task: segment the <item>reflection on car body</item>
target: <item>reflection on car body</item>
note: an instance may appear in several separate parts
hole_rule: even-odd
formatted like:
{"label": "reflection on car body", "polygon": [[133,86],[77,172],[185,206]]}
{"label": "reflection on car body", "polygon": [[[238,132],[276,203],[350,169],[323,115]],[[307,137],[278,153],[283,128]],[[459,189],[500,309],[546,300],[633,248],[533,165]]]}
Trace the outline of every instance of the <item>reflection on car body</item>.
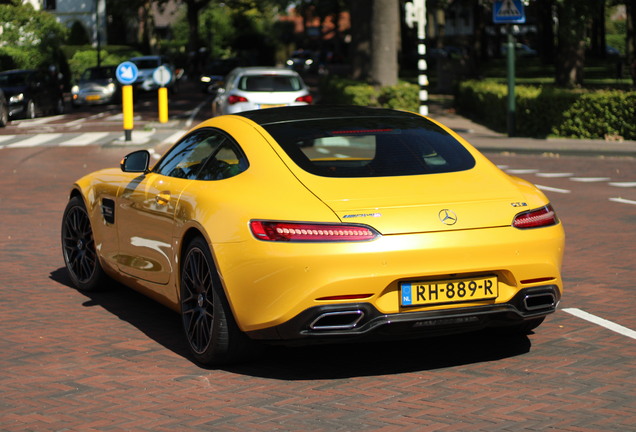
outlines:
{"label": "reflection on car body", "polygon": [[358,107],[304,106],[254,110],[207,120],[185,135],[151,169],[149,152],[140,149],[123,158],[120,169],[99,170],[78,180],[72,188],[62,224],[63,256],[72,281],[80,289],[89,290],[108,285],[108,275],[179,311],[192,357],[203,364],[220,364],[241,360],[255,343],[311,343],[440,335],[500,326],[524,334],[539,326],[547,314],[554,312],[564,290],[560,271],[564,247],[564,230],[546,196],[532,184],[502,172],[462,138],[440,124],[413,113]]}

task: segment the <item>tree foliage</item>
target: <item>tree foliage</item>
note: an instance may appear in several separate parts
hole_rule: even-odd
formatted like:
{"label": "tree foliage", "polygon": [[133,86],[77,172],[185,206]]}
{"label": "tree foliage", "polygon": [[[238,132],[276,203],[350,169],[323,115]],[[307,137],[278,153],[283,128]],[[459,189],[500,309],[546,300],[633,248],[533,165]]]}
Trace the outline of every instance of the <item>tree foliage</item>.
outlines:
{"label": "tree foliage", "polygon": [[12,4],[0,4],[0,25],[3,29],[0,33],[0,58],[3,58],[5,63],[11,63],[9,67],[22,68],[36,68],[58,64],[59,48],[66,38],[67,30],[64,26],[58,23],[53,15],[43,11],[37,11],[28,3],[23,4],[17,0]]}

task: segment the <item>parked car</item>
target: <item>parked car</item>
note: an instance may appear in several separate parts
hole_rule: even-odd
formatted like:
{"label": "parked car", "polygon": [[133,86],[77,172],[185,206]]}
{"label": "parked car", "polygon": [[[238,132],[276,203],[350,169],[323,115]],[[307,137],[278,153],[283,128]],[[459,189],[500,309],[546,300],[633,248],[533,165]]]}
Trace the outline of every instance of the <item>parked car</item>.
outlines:
{"label": "parked car", "polygon": [[242,62],[239,58],[229,58],[227,59],[221,59],[215,60],[209,63],[204,67],[203,72],[200,76],[200,80],[202,91],[206,93],[214,94],[223,83],[227,74],[235,68],[240,66]]}
{"label": "parked car", "polygon": [[255,109],[297,105],[307,105],[313,103],[313,98],[303,80],[297,72],[286,68],[264,67],[243,67],[235,69],[229,73],[223,86],[218,89],[217,95],[212,103],[213,115],[231,114]]}
{"label": "parked car", "polygon": [[557,307],[563,291],[561,268],[565,239],[563,227],[547,197],[533,184],[505,173],[453,131],[416,113],[363,107],[316,105],[255,110],[207,120],[181,138],[152,168],[150,152],[141,149],[125,156],[119,168],[99,170],[76,181],[71,188],[61,228],[63,258],[73,285],[86,291],[112,286],[109,276],[155,299],[180,313],[184,335],[194,360],[206,364],[220,364],[239,360],[254,342],[304,344],[385,338],[389,339],[434,336],[498,327],[524,335],[541,324]]}
{"label": "parked car", "polygon": [[0,72],[0,89],[2,89],[8,101],[9,113],[9,118],[34,118],[39,115],[52,114],[60,114],[64,112],[64,99],[62,89],[58,80],[50,73],[40,70],[29,69],[27,70],[13,70]]}
{"label": "parked car", "polygon": [[7,101],[3,91],[1,89],[0,91],[0,127],[5,127],[9,121],[9,110]]}
{"label": "parked car", "polygon": [[159,86],[155,81],[152,75],[159,66],[164,66],[171,72],[171,78],[166,87],[174,91],[176,90],[176,85],[178,77],[174,67],[165,56],[155,55],[151,55],[145,56],[131,58],[130,61],[136,65],[138,69],[138,77],[135,86],[144,91],[158,90]]}
{"label": "parked car", "polygon": [[116,72],[117,66],[103,66],[99,67],[92,67],[85,70],[82,74],[77,84],[72,87],[71,91],[72,97],[71,101],[74,106],[104,104],[121,102],[121,88],[116,77]]}

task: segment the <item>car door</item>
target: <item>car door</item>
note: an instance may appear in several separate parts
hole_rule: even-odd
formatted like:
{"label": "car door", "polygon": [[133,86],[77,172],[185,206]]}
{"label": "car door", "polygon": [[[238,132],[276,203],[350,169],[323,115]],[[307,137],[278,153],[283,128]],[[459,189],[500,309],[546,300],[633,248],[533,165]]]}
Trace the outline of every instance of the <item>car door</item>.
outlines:
{"label": "car door", "polygon": [[167,284],[175,267],[175,243],[173,237],[175,229],[175,214],[182,191],[192,182],[196,181],[197,175],[207,160],[218,146],[218,138],[210,129],[200,129],[186,136],[163,157],[152,171],[139,177],[122,189],[118,199],[118,225],[119,252],[117,262],[121,271],[135,277],[158,284]]}

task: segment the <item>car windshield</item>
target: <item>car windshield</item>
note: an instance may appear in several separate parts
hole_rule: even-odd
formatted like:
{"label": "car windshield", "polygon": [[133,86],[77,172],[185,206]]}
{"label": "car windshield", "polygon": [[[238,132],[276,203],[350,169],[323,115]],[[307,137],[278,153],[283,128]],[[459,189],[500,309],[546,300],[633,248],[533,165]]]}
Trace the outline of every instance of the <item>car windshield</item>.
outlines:
{"label": "car windshield", "polygon": [[240,78],[237,86],[238,90],[256,92],[287,92],[298,91],[303,88],[301,82],[298,77],[289,75],[245,75]]}
{"label": "car windshield", "polygon": [[437,125],[423,118],[349,118],[322,120],[303,120],[263,125],[295,163],[309,173],[327,177],[374,177],[416,175],[462,171],[474,167],[475,161],[470,152],[453,137]]}
{"label": "car windshield", "polygon": [[106,79],[115,77],[114,69],[110,68],[98,68],[100,69],[94,68],[96,69],[88,69],[84,72],[82,76],[82,80],[87,80]]}
{"label": "car windshield", "polygon": [[0,75],[0,86],[4,87],[11,86],[18,86],[25,85],[30,74],[31,73],[16,73],[4,74]]}

